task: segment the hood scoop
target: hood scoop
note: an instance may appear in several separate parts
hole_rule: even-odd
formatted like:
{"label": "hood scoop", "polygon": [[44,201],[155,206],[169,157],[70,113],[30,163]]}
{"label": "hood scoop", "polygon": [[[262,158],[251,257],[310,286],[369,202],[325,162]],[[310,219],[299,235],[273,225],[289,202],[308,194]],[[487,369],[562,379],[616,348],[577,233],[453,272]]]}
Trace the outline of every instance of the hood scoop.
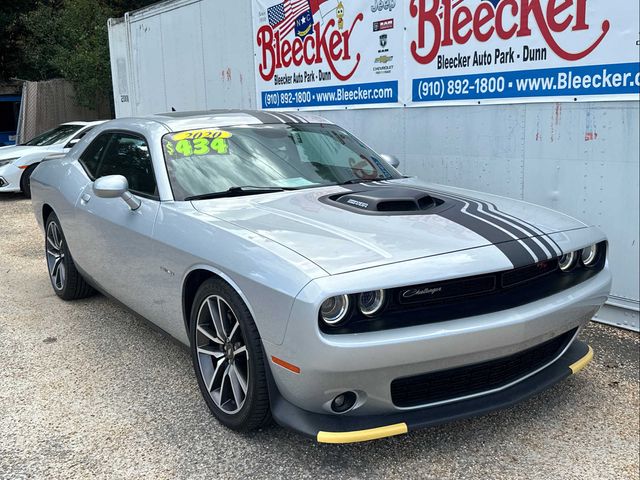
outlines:
{"label": "hood scoop", "polygon": [[360,213],[395,215],[419,214],[434,213],[431,210],[444,204],[444,200],[434,197],[422,190],[405,187],[372,187],[363,190],[327,196],[321,199],[325,202],[341,208]]}

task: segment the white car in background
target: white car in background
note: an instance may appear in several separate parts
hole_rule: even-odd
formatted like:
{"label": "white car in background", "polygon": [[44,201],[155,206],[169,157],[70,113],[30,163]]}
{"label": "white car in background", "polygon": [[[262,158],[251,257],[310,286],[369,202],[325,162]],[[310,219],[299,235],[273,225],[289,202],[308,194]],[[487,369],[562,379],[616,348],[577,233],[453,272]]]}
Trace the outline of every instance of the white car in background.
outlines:
{"label": "white car in background", "polygon": [[105,121],[82,122],[78,121],[61,124],[55,128],[41,134],[22,145],[0,147],[0,192],[22,192],[29,198],[31,194],[30,189],[30,177],[36,167],[44,158],[67,153],[81,138],[95,126]]}

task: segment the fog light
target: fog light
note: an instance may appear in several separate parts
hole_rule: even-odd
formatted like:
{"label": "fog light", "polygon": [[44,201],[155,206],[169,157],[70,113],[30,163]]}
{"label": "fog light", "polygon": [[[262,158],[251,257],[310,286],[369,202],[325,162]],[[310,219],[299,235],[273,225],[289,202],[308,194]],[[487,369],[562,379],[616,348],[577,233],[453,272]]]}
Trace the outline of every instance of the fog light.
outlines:
{"label": "fog light", "polygon": [[329,325],[335,325],[342,321],[347,315],[349,308],[349,297],[346,295],[338,295],[325,300],[321,306],[320,313],[323,321]]}
{"label": "fog light", "polygon": [[559,262],[559,266],[561,270],[566,272],[570,270],[574,267],[577,260],[577,255],[575,251],[568,253],[566,253],[560,257]]}
{"label": "fog light", "polygon": [[335,397],[331,404],[331,409],[336,412],[339,413],[345,412],[352,408],[355,403],[357,399],[357,395],[352,391],[348,391],[338,395]]}
{"label": "fog light", "polygon": [[588,267],[593,266],[596,262],[598,254],[598,248],[596,244],[595,244],[585,248],[581,250],[581,260],[583,264]]}
{"label": "fog light", "polygon": [[360,310],[364,315],[369,316],[374,315],[380,311],[384,305],[385,299],[385,294],[384,290],[376,290],[374,291],[364,292],[358,295],[358,306]]}

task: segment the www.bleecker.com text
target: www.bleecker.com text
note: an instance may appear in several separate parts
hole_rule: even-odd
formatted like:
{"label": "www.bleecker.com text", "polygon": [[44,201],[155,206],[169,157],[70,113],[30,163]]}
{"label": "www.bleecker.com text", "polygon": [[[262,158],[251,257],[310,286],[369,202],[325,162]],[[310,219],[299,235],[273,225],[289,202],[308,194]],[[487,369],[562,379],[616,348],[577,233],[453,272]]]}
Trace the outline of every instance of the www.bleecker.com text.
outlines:
{"label": "www.bleecker.com text", "polygon": [[547,59],[547,50],[545,47],[539,48],[532,48],[525,45],[522,49],[521,53],[517,53],[511,46],[507,50],[497,48],[492,51],[483,50],[482,52],[476,51],[472,54],[466,55],[459,53],[453,56],[438,55],[437,60],[437,69],[442,70],[463,68],[472,66],[480,66],[509,64],[516,63],[519,59],[523,62],[529,62],[542,61]]}

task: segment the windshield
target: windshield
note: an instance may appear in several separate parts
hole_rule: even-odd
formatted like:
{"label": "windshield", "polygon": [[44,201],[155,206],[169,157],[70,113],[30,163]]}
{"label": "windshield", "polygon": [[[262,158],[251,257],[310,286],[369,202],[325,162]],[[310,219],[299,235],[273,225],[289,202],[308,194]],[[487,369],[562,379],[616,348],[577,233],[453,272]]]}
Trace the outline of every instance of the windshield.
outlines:
{"label": "windshield", "polygon": [[175,199],[182,200],[188,197],[224,192],[235,187],[251,187],[292,189],[366,181],[400,178],[399,174],[375,153],[341,128],[334,125],[316,124],[279,124],[193,130],[165,135],[162,140],[166,163]]}
{"label": "windshield", "polygon": [[56,144],[62,142],[82,128],[82,125],[61,125],[53,129],[43,133],[24,144],[30,146],[44,146]]}

